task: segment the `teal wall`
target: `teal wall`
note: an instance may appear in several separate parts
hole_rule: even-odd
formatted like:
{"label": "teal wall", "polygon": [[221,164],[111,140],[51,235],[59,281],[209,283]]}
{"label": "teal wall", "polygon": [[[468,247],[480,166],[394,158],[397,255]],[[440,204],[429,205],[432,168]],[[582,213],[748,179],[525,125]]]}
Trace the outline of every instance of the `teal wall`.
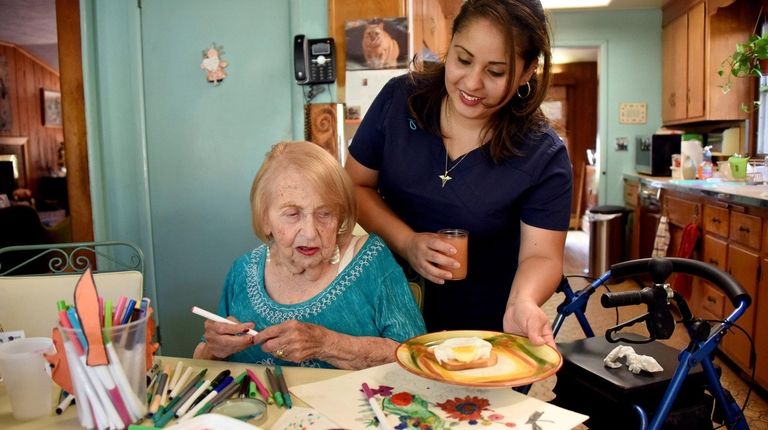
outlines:
{"label": "teal wall", "polygon": [[[556,46],[600,46],[599,73],[599,122],[598,127],[599,141],[598,145],[600,168],[599,204],[623,204],[622,175],[626,172],[634,172],[635,136],[651,135],[661,126],[661,62],[662,58],[661,37],[661,10],[634,10],[625,11],[561,12],[552,14],[552,24]],[[619,105],[623,102],[647,102],[647,123],[640,125],[619,124]],[[629,145],[627,152],[615,151],[615,140],[620,137],[626,138]]]}
{"label": "teal wall", "polygon": [[[269,146],[278,139],[303,138],[303,89],[294,83],[290,51],[293,35],[302,33],[311,38],[327,36],[327,0],[230,0],[213,3],[202,0],[143,0],[143,10],[130,1],[81,0],[84,70],[95,236],[97,240],[127,240],[137,243],[146,254],[145,293],[153,299],[160,319],[163,354],[189,356],[202,330],[202,321],[188,311],[193,304],[215,311],[226,271],[235,258],[258,244],[251,231],[248,198],[250,182]],[[627,12],[557,13],[553,17],[556,44],[563,46],[601,46],[600,125],[601,150],[601,203],[621,202],[621,173],[632,170],[635,135],[652,133],[660,123],[660,11]],[[218,87],[208,85],[200,68],[201,52],[213,42],[223,46],[230,76]],[[648,124],[641,126],[618,125],[618,105],[620,101],[649,103]],[[628,137],[631,151],[621,154],[612,150],[615,137]],[[319,96],[315,102],[337,101],[334,87]]]}
{"label": "teal wall", "polygon": [[[86,102],[95,232],[96,240],[127,240],[137,243],[146,254],[145,293],[152,298],[158,311],[164,354],[189,356],[202,330],[202,320],[188,311],[194,304],[215,311],[225,275],[233,259],[259,244],[251,231],[248,195],[251,181],[269,147],[278,140],[303,138],[303,91],[293,80],[291,47],[293,35],[302,33],[311,38],[327,36],[327,4],[325,0],[276,2],[268,0],[231,0],[213,3],[201,0],[143,0],[142,10],[134,2],[81,0]],[[229,76],[218,88],[208,84],[200,67],[202,51],[213,42],[223,46]],[[334,92],[320,95],[315,101],[333,101]]]}

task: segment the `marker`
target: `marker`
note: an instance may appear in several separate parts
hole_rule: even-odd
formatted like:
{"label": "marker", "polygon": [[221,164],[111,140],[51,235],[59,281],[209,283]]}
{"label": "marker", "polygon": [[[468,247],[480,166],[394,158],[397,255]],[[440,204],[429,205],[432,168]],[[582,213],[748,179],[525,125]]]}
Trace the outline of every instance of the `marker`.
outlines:
{"label": "marker", "polygon": [[261,395],[268,404],[272,404],[274,401],[270,393],[255,373],[251,370],[247,368],[247,372],[252,381],[255,383],[257,388]]}
{"label": "marker", "polygon": [[171,380],[167,387],[167,390],[169,394],[172,392],[182,375],[183,364],[180,360],[175,367],[174,371],[173,371]]}
{"label": "marker", "polygon": [[[200,401],[195,404],[187,413],[178,420],[178,422],[182,422],[188,419],[197,415],[200,410],[204,407],[215,397],[229,385],[234,381],[234,378],[230,376],[227,376],[212,390]],[[234,384],[236,388],[238,384]]]}
{"label": "marker", "polygon": [[277,379],[276,380],[275,376],[269,368],[265,368],[265,373],[272,389],[274,400],[278,407],[283,407],[284,403]]}
{"label": "marker", "polygon": [[290,409],[292,408],[292,404],[291,397],[281,368],[278,364],[275,367],[275,375],[277,379],[284,402],[287,408]]}
{"label": "marker", "polygon": [[250,380],[248,380],[248,398],[256,399],[258,393],[256,385],[254,381]]}
{"label": "marker", "polygon": [[57,405],[56,409],[56,413],[57,415],[61,415],[75,400],[75,398],[74,394],[69,393],[71,394],[66,395],[64,399]]}
{"label": "marker", "polygon": [[[196,306],[192,306],[192,312],[207,319],[218,322],[229,324],[237,324],[237,323],[205,310]],[[253,336],[258,335],[258,331],[253,329],[249,329],[247,333]]]}
{"label": "marker", "polygon": [[189,410],[194,407],[208,395],[214,387],[216,387],[225,379],[230,375],[231,371],[227,369],[221,372],[212,380],[208,381],[204,381],[203,385],[204,389],[198,391],[177,411],[176,416],[179,417],[183,416],[188,413]]}
{"label": "marker", "polygon": [[121,317],[120,324],[127,324],[130,320],[132,314],[136,304],[136,300],[132,299],[130,299],[127,303],[126,307],[125,308],[124,313]]}
{"label": "marker", "polygon": [[171,400],[178,396],[185,386],[186,387],[189,379],[192,375],[194,368],[191,366],[185,370],[183,374],[179,377],[174,386],[169,394],[169,399]]}

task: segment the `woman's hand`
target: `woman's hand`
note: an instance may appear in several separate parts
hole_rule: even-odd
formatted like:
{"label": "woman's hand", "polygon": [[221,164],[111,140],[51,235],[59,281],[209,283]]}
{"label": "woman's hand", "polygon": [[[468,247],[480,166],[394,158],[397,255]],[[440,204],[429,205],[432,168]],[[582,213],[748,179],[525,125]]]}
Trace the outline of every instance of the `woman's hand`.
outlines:
{"label": "woman's hand", "polygon": [[537,345],[546,344],[555,348],[556,347],[549,319],[542,309],[535,302],[527,301],[518,301],[518,302],[508,305],[503,318],[503,328],[505,332],[517,334],[528,337],[532,344]]}
{"label": "woman's hand", "polygon": [[405,242],[404,255],[413,269],[426,279],[437,284],[442,284],[447,280],[452,279],[451,272],[440,268],[438,265],[446,267],[459,268],[459,262],[451,257],[457,253],[456,247],[444,241],[440,240],[438,235],[434,233],[413,233]]}
{"label": "woman's hand", "polygon": [[305,323],[294,320],[289,320],[282,323],[267,327],[254,337],[255,343],[260,343],[263,351],[283,360],[297,362],[313,359],[319,359],[331,338],[331,331],[319,325]]}
{"label": "woman's hand", "polygon": [[237,324],[228,324],[206,320],[204,324],[204,336],[205,342],[198,345],[193,354],[193,358],[202,359],[223,359],[239,351],[246,349],[254,344],[254,337],[246,333],[255,326],[253,322],[241,323],[235,318],[231,316],[227,318]]}
{"label": "woman's hand", "polygon": [[340,369],[360,369],[392,362],[398,343],[390,339],[378,337],[354,336],[343,334],[318,325],[290,320],[266,328],[254,337],[254,341],[261,344],[262,350],[280,359],[293,362],[300,362],[312,359],[320,360]]}

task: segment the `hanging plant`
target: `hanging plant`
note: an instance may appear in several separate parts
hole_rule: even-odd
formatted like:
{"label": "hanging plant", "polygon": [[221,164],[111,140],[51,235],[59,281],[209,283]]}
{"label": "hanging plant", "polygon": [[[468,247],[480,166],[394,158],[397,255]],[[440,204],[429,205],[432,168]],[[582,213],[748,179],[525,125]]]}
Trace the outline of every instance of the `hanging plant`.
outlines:
{"label": "hanging plant", "polygon": [[[732,89],[732,78],[739,78],[760,77],[768,74],[768,33],[761,36],[755,34],[751,35],[747,42],[743,43],[737,44],[735,51],[721,63],[721,67],[718,71],[718,75],[726,79],[720,87],[725,94]],[[754,101],[751,107],[745,104],[741,106],[742,111],[748,112],[759,107],[759,101]],[[760,85],[760,92],[768,91],[768,86]]]}

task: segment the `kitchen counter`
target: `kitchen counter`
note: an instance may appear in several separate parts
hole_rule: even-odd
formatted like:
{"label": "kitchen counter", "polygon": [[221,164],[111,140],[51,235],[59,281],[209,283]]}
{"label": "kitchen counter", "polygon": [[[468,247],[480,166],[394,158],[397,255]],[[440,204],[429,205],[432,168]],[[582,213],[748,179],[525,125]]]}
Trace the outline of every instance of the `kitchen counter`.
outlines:
{"label": "kitchen counter", "polygon": [[649,186],[694,194],[718,199],[725,202],[768,208],[768,185],[764,183],[760,185],[749,185],[742,181],[725,181],[715,178],[707,180],[683,180],[666,177],[649,176],[636,173],[624,173],[625,178],[638,180],[642,183]]}

